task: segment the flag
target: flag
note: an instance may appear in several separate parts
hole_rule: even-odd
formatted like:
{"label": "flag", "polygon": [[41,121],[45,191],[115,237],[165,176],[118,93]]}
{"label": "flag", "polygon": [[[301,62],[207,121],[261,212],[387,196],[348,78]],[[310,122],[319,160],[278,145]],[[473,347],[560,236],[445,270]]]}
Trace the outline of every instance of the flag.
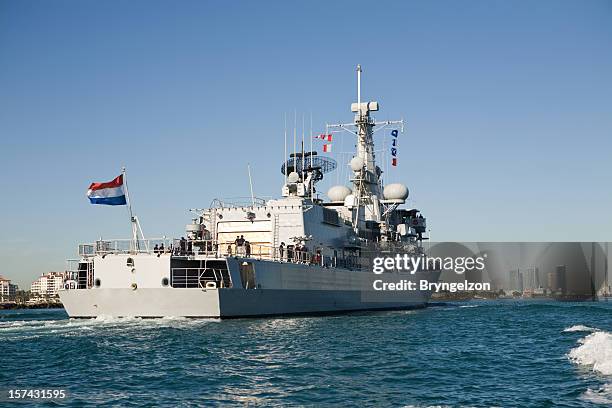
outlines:
{"label": "flag", "polygon": [[313,137],[313,138],[322,140],[330,142],[332,142],[332,134],[321,134],[319,135]]}
{"label": "flag", "polygon": [[391,162],[392,166],[396,167],[398,162],[397,156],[398,154],[397,143],[398,131],[399,130],[395,129],[391,131],[391,136],[393,137],[392,141],[391,154],[392,158]]}
{"label": "flag", "polygon": [[324,144],[323,147],[323,152],[331,152],[332,150],[332,144]]}
{"label": "flag", "polygon": [[92,183],[89,187],[87,194],[91,204],[116,205],[126,205],[126,198],[123,186],[123,174],[109,182],[97,183]]}

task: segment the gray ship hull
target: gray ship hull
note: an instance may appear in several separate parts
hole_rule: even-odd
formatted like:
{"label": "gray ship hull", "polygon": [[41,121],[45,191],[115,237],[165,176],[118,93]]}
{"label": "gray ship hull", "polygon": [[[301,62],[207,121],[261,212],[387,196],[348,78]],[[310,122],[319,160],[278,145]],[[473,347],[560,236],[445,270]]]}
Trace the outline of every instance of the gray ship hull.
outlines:
{"label": "gray ship hull", "polygon": [[[170,286],[162,287],[160,282],[168,273],[169,260],[163,257],[139,255],[139,264],[146,264],[145,271],[122,272],[119,266],[124,264],[124,256],[107,257],[98,261],[96,276],[100,276],[101,286],[84,289],[60,290],[60,299],[70,317],[91,318],[101,316],[128,317],[203,317],[222,318],[300,314],[336,313],[349,311],[421,308],[426,306],[431,294],[424,290],[378,291],[373,290],[372,282],[380,277],[371,272],[320,267],[315,265],[306,265],[241,258],[226,258],[232,282],[232,288],[178,288]],[[409,279],[415,281],[426,280],[431,282],[438,281],[439,271],[418,273],[414,275],[393,273],[385,280]],[[256,285],[250,289],[243,281],[239,267],[245,260],[253,265]]]}
{"label": "gray ship hull", "polygon": [[129,317],[184,317],[217,318],[334,313],[369,310],[409,309],[427,307],[427,298],[421,292],[417,292],[400,300],[390,301],[378,300],[364,301],[362,291],[340,290],[300,290],[266,289],[245,290],[241,289],[188,289],[174,290],[151,288],[134,290],[128,289],[93,289],[62,291],[61,299],[69,316],[77,318],[94,318],[100,316]]}

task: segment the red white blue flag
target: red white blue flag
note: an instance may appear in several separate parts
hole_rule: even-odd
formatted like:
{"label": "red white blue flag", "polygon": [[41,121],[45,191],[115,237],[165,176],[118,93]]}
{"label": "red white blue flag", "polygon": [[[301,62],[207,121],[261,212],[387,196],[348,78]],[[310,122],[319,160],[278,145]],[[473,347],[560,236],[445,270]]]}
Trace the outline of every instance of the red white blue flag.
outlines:
{"label": "red white blue flag", "polygon": [[91,204],[116,205],[126,205],[126,198],[123,186],[123,175],[120,175],[110,182],[92,183],[89,187],[87,194]]}

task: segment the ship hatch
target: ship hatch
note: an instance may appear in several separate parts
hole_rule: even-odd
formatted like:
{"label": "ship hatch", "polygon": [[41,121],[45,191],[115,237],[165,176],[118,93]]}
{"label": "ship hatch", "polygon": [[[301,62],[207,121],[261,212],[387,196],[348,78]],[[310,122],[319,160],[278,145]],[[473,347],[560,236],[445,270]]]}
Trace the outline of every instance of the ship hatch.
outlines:
{"label": "ship hatch", "polygon": [[240,265],[240,272],[241,280],[243,288],[248,289],[252,289],[256,288],[255,272],[253,263],[249,262],[242,262]]}

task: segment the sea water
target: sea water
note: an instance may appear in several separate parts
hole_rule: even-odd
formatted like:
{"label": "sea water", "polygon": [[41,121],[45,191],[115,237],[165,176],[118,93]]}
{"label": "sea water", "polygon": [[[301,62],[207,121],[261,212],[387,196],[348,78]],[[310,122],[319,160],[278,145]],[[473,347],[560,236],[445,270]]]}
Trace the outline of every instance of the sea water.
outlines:
{"label": "sea water", "polygon": [[[231,404],[276,405],[461,406],[543,407],[550,406],[582,407],[612,406],[612,302],[564,303],[559,302],[502,300],[441,304],[423,310],[357,313],[330,316],[264,318],[227,320],[174,318],[150,319],[101,317],[89,320],[70,320],[63,310],[22,310],[0,311],[1,389],[54,388],[68,391],[65,399],[39,403],[57,406],[159,406]],[[0,405],[11,406],[5,399]]]}

